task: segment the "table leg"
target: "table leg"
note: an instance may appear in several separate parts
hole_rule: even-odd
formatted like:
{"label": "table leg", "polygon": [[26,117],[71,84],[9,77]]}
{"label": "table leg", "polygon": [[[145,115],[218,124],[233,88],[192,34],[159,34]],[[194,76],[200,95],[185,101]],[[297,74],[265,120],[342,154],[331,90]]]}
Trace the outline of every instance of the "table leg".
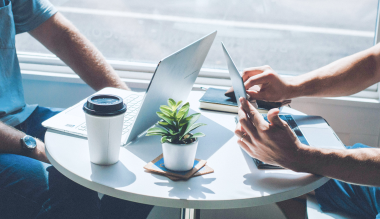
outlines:
{"label": "table leg", "polygon": [[200,219],[200,209],[193,209],[185,208],[181,208],[181,210],[180,219]]}

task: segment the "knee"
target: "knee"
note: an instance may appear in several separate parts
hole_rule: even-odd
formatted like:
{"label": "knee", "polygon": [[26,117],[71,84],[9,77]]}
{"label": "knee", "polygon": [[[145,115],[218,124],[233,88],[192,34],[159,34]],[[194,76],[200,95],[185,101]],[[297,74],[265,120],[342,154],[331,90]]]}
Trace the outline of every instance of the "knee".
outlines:
{"label": "knee", "polygon": [[49,164],[43,163],[34,159],[26,157],[20,155],[10,154],[0,154],[0,187],[12,185],[19,183],[31,183],[35,182],[47,184],[47,175],[46,168],[50,166]]}
{"label": "knee", "polygon": [[24,172],[28,172],[34,169],[43,168],[45,171],[47,167],[52,166],[49,164],[47,164],[31,158],[19,155],[13,154],[1,154],[0,152],[0,171],[1,171],[8,168],[17,169]]}

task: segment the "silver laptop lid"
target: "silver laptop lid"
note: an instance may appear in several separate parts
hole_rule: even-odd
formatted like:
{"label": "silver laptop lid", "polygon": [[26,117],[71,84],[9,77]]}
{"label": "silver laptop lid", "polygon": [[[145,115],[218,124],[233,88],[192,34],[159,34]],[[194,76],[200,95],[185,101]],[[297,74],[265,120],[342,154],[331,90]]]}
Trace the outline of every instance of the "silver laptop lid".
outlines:
{"label": "silver laptop lid", "polygon": [[[235,95],[238,105],[239,107],[240,105],[240,103],[239,98],[242,97],[249,99],[246,93],[246,88],[245,90],[244,82],[237,68],[224,45],[222,41],[222,46],[227,63],[230,76]],[[251,103],[257,108],[257,104],[254,102]]]}
{"label": "silver laptop lid", "polygon": [[129,136],[125,143],[130,142],[143,132],[156,123],[159,119],[156,113],[161,105],[166,105],[169,98],[173,98],[176,101],[186,101],[196,79],[217,33],[217,30],[167,57],[162,60],[157,67],[149,86],[139,112],[137,116]]}

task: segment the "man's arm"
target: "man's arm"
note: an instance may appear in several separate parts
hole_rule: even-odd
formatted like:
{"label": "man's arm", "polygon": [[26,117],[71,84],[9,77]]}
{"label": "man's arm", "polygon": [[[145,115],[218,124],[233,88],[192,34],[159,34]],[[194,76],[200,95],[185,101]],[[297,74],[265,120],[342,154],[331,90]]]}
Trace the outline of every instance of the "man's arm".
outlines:
{"label": "man's arm", "polygon": [[325,176],[350,183],[380,187],[380,175],[379,171],[380,167],[380,149],[376,148],[368,148],[344,150],[325,149],[321,149],[310,147],[305,147],[302,153],[305,158],[301,160],[300,165],[297,169],[297,171],[311,173]]}
{"label": "man's arm", "polygon": [[380,81],[380,45],[377,45],[368,49],[347,57],[341,59],[321,68],[306,74],[301,75],[290,81],[297,89],[292,92],[295,97],[302,96],[330,97],[351,95],[360,91],[361,91],[375,83]]}
{"label": "man's arm", "polygon": [[[67,20],[58,12],[35,29],[29,32],[32,36],[42,43],[46,47],[60,58],[70,67],[88,84],[94,89],[97,90],[107,87],[115,87],[123,89],[129,89],[114,71],[99,51]],[[9,153],[22,155],[31,157],[44,162],[49,162],[46,156],[44,143],[37,139],[37,147],[32,153],[24,154],[21,148],[20,139],[26,134],[5,124],[0,122],[0,153]]]}
{"label": "man's arm", "polygon": [[275,101],[303,96],[326,97],[344,96],[356,93],[380,81],[380,44],[368,49],[350,56],[341,59],[319,69],[299,76],[288,78],[282,78],[268,66],[257,67],[246,69],[243,73],[243,78],[247,89],[255,85],[261,84],[261,91],[247,91],[251,98],[271,101]]}
{"label": "man's arm", "polygon": [[58,12],[35,29],[29,32],[30,34],[56,55],[71,68],[89,85],[95,90],[99,90],[105,87],[113,87],[130,90],[122,80],[120,78],[115,72],[112,67],[108,64],[103,56],[90,41],[85,38],[63,15]]}
{"label": "man's arm", "polygon": [[325,176],[351,183],[374,186],[380,186],[380,149],[359,149],[343,150],[314,148],[309,146],[304,145],[299,141],[286,122],[280,119],[278,115],[279,109],[273,109],[268,112],[268,119],[270,123],[266,122],[257,110],[245,99],[241,98],[241,106],[239,109],[239,123],[234,133],[239,137],[238,144],[251,156],[269,164],[277,165],[299,172],[306,172]]}
{"label": "man's arm", "polygon": [[43,142],[42,142],[38,139],[36,139],[37,143],[37,147],[36,148],[33,152],[29,153],[24,153],[21,148],[21,146],[20,139],[24,137],[26,134],[20,131],[1,122],[0,123],[0,153],[4,153],[17,154],[27,156],[44,162],[49,163],[45,153],[45,147]]}

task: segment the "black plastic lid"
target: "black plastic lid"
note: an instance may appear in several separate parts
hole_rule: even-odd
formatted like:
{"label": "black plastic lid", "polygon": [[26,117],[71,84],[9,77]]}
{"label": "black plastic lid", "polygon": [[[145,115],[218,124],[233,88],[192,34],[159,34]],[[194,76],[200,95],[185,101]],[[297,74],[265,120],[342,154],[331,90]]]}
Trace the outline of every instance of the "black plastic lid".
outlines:
{"label": "black plastic lid", "polygon": [[91,115],[102,116],[113,116],[122,114],[126,112],[127,108],[127,106],[123,103],[123,99],[120,97],[115,95],[107,94],[98,94],[89,97],[83,107],[84,112]]}

